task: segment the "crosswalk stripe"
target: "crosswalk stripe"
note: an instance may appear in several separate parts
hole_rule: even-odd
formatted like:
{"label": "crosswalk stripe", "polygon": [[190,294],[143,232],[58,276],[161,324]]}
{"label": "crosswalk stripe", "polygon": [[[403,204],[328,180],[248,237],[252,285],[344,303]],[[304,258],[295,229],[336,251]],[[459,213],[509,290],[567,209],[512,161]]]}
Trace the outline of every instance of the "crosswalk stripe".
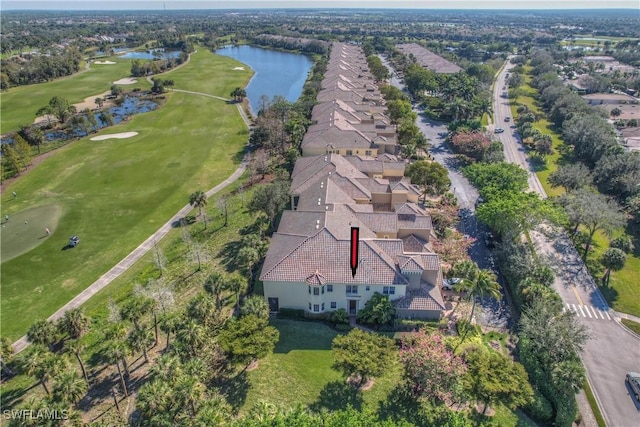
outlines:
{"label": "crosswalk stripe", "polygon": [[572,311],[573,313],[577,315],[578,313],[578,311],[575,305],[576,304],[571,304],[573,310]]}
{"label": "crosswalk stripe", "polygon": [[604,319],[604,317],[603,313],[601,309],[598,309],[598,312],[601,318]]}
{"label": "crosswalk stripe", "polygon": [[585,305],[584,308],[589,317],[589,318],[593,318],[593,315],[592,317],[590,310],[589,312],[589,307]]}
{"label": "crosswalk stripe", "polygon": [[581,305],[578,305],[578,307],[581,313],[582,313],[582,317],[586,317],[583,310]]}
{"label": "crosswalk stripe", "polygon": [[608,311],[605,311],[604,313],[609,321],[610,319],[611,321],[611,318],[608,313]]}

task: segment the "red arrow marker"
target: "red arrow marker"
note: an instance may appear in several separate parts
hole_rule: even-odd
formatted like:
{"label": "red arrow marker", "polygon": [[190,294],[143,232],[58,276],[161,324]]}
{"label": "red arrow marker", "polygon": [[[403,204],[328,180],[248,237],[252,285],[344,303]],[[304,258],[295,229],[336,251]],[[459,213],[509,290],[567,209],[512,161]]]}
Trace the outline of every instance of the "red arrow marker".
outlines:
{"label": "red arrow marker", "polygon": [[350,257],[350,264],[352,273],[352,277],[355,277],[358,265],[359,255],[358,257],[359,239],[359,227],[351,227],[351,234]]}

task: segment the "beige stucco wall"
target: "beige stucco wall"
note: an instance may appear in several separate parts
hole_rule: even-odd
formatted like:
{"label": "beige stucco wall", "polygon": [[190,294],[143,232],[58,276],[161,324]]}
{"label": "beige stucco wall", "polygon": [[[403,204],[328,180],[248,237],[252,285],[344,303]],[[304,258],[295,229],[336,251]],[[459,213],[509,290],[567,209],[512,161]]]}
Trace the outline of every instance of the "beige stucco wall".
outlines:
{"label": "beige stucco wall", "polygon": [[391,202],[391,195],[388,193],[372,193],[372,197],[371,199],[373,204],[390,204]]}
{"label": "beige stucco wall", "polygon": [[437,282],[438,272],[439,271],[429,270],[424,270],[422,274],[422,279],[423,281],[428,283],[431,285],[435,286]]}
{"label": "beige stucco wall", "polygon": [[[358,310],[363,308],[366,302],[377,292],[383,295],[383,289],[384,285],[369,285],[369,290],[365,289],[367,285],[358,285],[358,293],[346,295],[346,284],[333,284],[333,292],[327,292],[325,284],[325,293],[317,296],[312,294],[309,296],[307,283],[279,282],[265,281],[263,284],[265,301],[269,302],[269,298],[278,298],[279,308],[287,308],[298,309],[309,311],[308,304],[320,304],[325,303],[325,308],[324,312],[328,312],[341,308],[348,310],[348,300],[358,300]],[[406,287],[403,285],[395,285],[395,294],[389,296],[391,300],[399,299],[405,295]],[[366,270],[359,269],[357,275],[364,275],[361,279],[366,280]],[[336,302],[336,309],[331,308],[331,302]]]}

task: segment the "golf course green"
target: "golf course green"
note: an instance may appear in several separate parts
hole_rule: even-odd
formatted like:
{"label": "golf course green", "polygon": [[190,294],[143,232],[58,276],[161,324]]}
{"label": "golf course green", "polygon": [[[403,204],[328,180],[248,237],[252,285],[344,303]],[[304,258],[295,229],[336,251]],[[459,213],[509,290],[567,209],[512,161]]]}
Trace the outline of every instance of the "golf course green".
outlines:
{"label": "golf course green", "polygon": [[[57,150],[31,171],[10,184],[2,193],[2,217],[8,213],[11,221],[36,208],[56,205],[59,210],[59,220],[54,233],[29,250],[2,263],[0,312],[3,334],[13,340],[19,338],[35,320],[47,317],[92,283],[135,248],[187,203],[189,194],[196,190],[207,190],[227,178],[238,166],[249,133],[235,106],[214,98],[189,93],[169,92],[163,106],[153,111],[133,116],[128,122],[105,129]],[[187,79],[189,89],[193,91],[193,69],[198,70],[202,92],[225,97],[236,87],[245,86],[250,77],[250,72],[229,72],[242,63],[201,50],[193,56],[189,63],[165,76],[176,80],[176,89],[182,89],[179,83]],[[131,138],[90,141],[89,137],[120,132],[139,132]],[[81,244],[74,248],[65,248],[71,235],[79,235]],[[104,84],[108,88],[115,76],[107,75]],[[44,227],[40,221],[38,230],[44,234]],[[77,75],[78,80],[85,78],[86,72]],[[11,108],[4,97],[3,108]],[[20,196],[14,200],[13,190]]]}

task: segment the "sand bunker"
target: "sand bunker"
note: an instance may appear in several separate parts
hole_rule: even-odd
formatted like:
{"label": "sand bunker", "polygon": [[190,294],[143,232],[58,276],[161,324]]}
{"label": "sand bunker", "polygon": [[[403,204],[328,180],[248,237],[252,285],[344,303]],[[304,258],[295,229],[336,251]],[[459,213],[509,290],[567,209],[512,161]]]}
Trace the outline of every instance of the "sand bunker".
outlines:
{"label": "sand bunker", "polygon": [[125,132],[121,133],[109,134],[97,136],[90,138],[90,140],[95,141],[100,141],[112,138],[119,139],[124,139],[132,137],[138,135],[138,132]]}
{"label": "sand bunker", "polygon": [[133,78],[127,77],[129,78],[123,78],[119,80],[113,82],[113,84],[128,85],[137,83],[137,80]]}
{"label": "sand bunker", "polygon": [[116,64],[116,62],[110,61],[94,61],[94,64],[101,65],[111,65]]}
{"label": "sand bunker", "polygon": [[234,68],[232,69],[234,70],[245,70],[245,67],[236,67]]}

